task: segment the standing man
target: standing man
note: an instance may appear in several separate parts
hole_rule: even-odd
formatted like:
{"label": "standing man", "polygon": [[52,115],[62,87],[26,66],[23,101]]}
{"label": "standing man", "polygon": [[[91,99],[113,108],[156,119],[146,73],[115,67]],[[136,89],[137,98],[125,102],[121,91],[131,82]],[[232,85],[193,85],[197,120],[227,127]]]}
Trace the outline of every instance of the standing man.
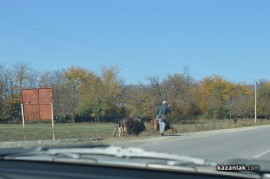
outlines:
{"label": "standing man", "polygon": [[158,110],[157,113],[157,119],[159,123],[160,133],[161,136],[164,136],[164,132],[167,121],[168,123],[167,118],[167,113],[171,111],[170,110],[169,106],[168,106],[166,101],[163,101],[161,105],[160,105]]}

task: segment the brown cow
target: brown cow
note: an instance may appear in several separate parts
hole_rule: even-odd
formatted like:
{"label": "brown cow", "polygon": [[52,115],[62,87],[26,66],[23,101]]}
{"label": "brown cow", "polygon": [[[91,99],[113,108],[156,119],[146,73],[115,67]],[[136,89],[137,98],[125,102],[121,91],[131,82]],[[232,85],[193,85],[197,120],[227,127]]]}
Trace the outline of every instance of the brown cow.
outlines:
{"label": "brown cow", "polygon": [[122,119],[117,121],[115,124],[115,128],[113,134],[114,135],[115,135],[117,130],[118,130],[118,134],[120,138],[121,135],[131,135],[129,134],[135,135],[133,134],[137,135],[144,131],[146,128],[142,119],[133,117],[126,117]]}
{"label": "brown cow", "polygon": [[[167,122],[165,126],[165,131],[170,130],[172,131],[173,135],[176,133],[177,133],[177,129],[173,127],[171,123],[169,122]],[[151,126],[155,129],[153,130],[159,131],[159,123],[155,118],[151,120],[150,122]]]}

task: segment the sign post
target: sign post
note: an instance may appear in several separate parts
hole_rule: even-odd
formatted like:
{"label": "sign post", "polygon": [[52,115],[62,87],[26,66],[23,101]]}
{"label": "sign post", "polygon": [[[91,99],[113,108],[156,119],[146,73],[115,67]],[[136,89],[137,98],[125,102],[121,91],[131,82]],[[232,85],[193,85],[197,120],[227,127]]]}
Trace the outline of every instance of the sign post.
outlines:
{"label": "sign post", "polygon": [[51,113],[52,119],[52,130],[53,140],[55,140],[55,134],[54,121],[53,107],[53,105],[51,102],[51,111],[52,115]]}
{"label": "sign post", "polygon": [[254,89],[255,87],[255,92],[254,97],[255,95],[255,100],[254,113],[254,121],[256,124],[257,116],[257,108],[256,110],[257,104],[257,82],[255,79],[255,85]]}
{"label": "sign post", "polygon": [[21,104],[21,110],[22,118],[23,128],[23,132],[24,142],[26,140],[26,136],[25,127],[24,114],[23,104]]}

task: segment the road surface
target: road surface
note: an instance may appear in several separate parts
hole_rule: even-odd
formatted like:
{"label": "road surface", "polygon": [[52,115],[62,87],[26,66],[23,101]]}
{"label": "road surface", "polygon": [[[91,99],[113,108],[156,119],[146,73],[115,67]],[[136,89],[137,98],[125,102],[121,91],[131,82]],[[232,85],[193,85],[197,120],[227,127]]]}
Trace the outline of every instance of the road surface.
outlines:
{"label": "road surface", "polygon": [[153,151],[171,153],[182,155],[186,155],[194,157],[204,158],[218,163],[223,162],[229,159],[235,158],[258,159],[270,159],[270,126],[266,125],[264,126],[247,127],[241,128],[229,129],[190,133],[180,134],[176,136],[159,136],[151,138],[145,139],[141,139],[129,141],[120,141],[112,144],[114,144],[126,147],[140,147],[146,150]]}

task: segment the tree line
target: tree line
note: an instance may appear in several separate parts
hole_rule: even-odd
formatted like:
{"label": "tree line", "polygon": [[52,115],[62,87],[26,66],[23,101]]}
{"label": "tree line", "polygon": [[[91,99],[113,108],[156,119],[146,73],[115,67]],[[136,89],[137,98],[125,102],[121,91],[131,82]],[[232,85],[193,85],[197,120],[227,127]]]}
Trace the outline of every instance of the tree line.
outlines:
{"label": "tree line", "polygon": [[[222,76],[216,75],[208,76],[199,81],[187,74],[183,73],[170,74],[165,79],[161,79],[157,76],[151,76],[147,77],[148,84],[125,84],[124,80],[119,77],[120,70],[117,66],[105,67],[100,67],[100,74],[97,74],[90,70],[82,67],[71,67],[55,71],[51,71],[41,72],[34,69],[29,65],[24,63],[18,63],[9,68],[0,63],[0,123],[13,122],[19,122],[21,119],[21,108],[20,110],[21,98],[20,93],[22,89],[29,88],[35,88],[52,87],[53,91],[54,115],[55,120],[62,122],[93,121],[100,121],[108,122],[117,118],[121,115],[119,105],[121,103],[125,104],[128,115],[149,119],[156,117],[156,107],[164,100],[168,101],[172,110],[170,116],[171,119],[177,121],[185,120],[208,119],[227,119],[254,118],[255,93],[253,84],[239,83],[234,83],[224,79]],[[270,114],[270,82],[265,80],[261,80],[257,82],[257,114],[258,118],[269,118]]]}

